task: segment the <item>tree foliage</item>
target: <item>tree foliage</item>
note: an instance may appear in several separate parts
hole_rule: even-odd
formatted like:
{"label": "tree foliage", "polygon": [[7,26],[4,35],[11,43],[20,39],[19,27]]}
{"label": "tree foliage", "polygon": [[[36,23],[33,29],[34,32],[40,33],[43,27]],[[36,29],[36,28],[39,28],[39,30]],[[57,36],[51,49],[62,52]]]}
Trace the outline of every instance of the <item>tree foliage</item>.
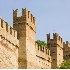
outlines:
{"label": "tree foliage", "polygon": [[60,67],[60,69],[70,69],[70,62],[63,62]]}
{"label": "tree foliage", "polygon": [[45,41],[38,40],[35,42],[39,45],[44,46],[42,47],[47,47],[47,43],[45,43]]}

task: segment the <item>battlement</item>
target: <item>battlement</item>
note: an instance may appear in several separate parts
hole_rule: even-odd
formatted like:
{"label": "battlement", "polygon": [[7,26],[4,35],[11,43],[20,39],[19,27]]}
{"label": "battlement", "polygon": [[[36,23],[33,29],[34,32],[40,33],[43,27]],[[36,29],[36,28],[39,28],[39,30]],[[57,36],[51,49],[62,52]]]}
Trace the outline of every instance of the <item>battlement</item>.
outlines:
{"label": "battlement", "polygon": [[16,24],[22,24],[26,23],[26,26],[27,24],[30,28],[31,29],[34,31],[36,31],[36,18],[29,12],[31,11],[29,11],[25,8],[23,9],[22,7],[22,15],[20,16],[18,16],[18,9],[14,10],[13,11],[13,22],[14,26]]}
{"label": "battlement", "polygon": [[7,32],[11,35],[17,39],[17,31],[15,30],[10,26],[8,24],[6,21],[0,18],[0,30],[3,30],[3,32]]}
{"label": "battlement", "polygon": [[62,44],[62,39],[57,33],[53,33],[53,39],[59,39],[57,40],[61,41]]}
{"label": "battlement", "polygon": [[35,43],[36,53],[36,57],[40,59],[38,60],[43,59],[41,60],[46,61],[50,63],[51,63],[51,61],[50,50],[45,47],[40,45],[37,43]]}
{"label": "battlement", "polygon": [[18,9],[14,10],[13,9],[13,14],[14,12],[13,17],[18,17]]}
{"label": "battlement", "polygon": [[[36,18],[30,13],[30,10],[29,12],[27,8],[23,9],[22,7],[22,16],[20,17],[25,17],[29,19],[31,23],[32,21],[35,25]],[[18,14],[18,9],[14,10],[13,11],[13,16],[14,18],[19,17]]]}
{"label": "battlement", "polygon": [[44,53],[44,54],[49,55],[50,55],[50,50],[45,47],[40,45],[36,43],[35,42],[36,46],[36,50],[37,50]]}
{"label": "battlement", "polygon": [[63,42],[63,46],[66,47],[70,47],[70,43],[67,41],[65,42]]}
{"label": "battlement", "polygon": [[68,44],[70,42],[67,41],[65,42],[62,43],[64,44]]}
{"label": "battlement", "polygon": [[61,42],[62,44],[63,41],[61,37],[56,33],[53,33],[53,39],[50,39],[50,34],[51,33],[47,34],[47,42],[49,40],[54,41],[52,40],[57,40]]}
{"label": "battlement", "polygon": [[29,12],[27,8],[23,9],[22,7],[22,16],[23,18],[26,13],[26,16],[27,20],[31,22],[35,25],[36,23],[36,21],[35,23],[36,19],[30,12],[30,10]]}
{"label": "battlement", "polygon": [[63,42],[63,46],[64,45],[67,43]]}

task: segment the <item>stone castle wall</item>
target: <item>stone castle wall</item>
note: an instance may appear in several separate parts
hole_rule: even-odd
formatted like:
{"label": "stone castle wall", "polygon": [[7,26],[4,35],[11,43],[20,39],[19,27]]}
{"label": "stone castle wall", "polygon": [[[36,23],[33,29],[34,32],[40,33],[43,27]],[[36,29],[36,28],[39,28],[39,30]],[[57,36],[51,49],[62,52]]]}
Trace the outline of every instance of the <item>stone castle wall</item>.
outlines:
{"label": "stone castle wall", "polygon": [[61,37],[56,33],[54,34],[53,32],[53,39],[50,39],[50,34],[47,34],[47,40],[48,48],[50,51],[51,58],[52,62],[51,64],[51,68],[55,68],[60,66],[60,65],[63,61],[63,42]]}
{"label": "stone castle wall", "polygon": [[70,62],[70,44],[67,40],[65,44],[65,42],[63,42],[63,55],[64,61],[66,61]]}
{"label": "stone castle wall", "polygon": [[36,60],[37,68],[42,69],[51,69],[51,61],[50,50],[48,50],[48,49],[44,47],[39,45],[36,43],[36,47],[35,45],[36,51]]}
{"label": "stone castle wall", "polygon": [[0,68],[7,68],[14,69],[12,68],[27,69],[49,69],[58,67],[64,60],[66,61],[70,61],[70,43],[66,42],[67,43],[63,42],[63,41],[61,37],[56,33],[54,34],[53,32],[53,39],[50,39],[50,34],[47,34],[47,42],[48,48],[44,48],[46,47],[40,45],[36,43],[35,42],[36,26],[36,18],[25,8],[24,10],[22,7],[22,16],[19,17],[18,14],[18,9],[14,10],[13,11],[13,29],[11,26],[10,27],[6,21],[0,18]]}
{"label": "stone castle wall", "polygon": [[17,32],[16,31],[12,29],[13,28],[6,23],[8,22],[6,22],[2,19],[0,17],[0,68],[4,69],[5,68],[13,69],[14,68],[18,68],[18,53],[19,41],[17,39]]}

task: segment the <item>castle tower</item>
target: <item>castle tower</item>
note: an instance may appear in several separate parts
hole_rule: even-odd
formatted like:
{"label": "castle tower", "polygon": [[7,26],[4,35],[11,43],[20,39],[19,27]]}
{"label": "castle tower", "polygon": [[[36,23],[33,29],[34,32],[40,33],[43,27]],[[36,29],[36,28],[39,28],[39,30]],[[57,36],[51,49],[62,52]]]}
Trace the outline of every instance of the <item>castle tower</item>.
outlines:
{"label": "castle tower", "polygon": [[48,48],[50,51],[51,58],[52,62],[51,64],[51,68],[56,68],[60,66],[60,65],[63,61],[63,42],[61,37],[56,33],[54,34],[53,32],[53,39],[50,39],[50,34],[47,34],[47,40]]}
{"label": "castle tower", "polygon": [[19,41],[18,57],[18,68],[25,68],[23,69],[27,68],[31,69],[29,68],[35,68],[36,66],[36,57],[35,44],[35,40],[36,26],[36,21],[34,16],[33,18],[33,15],[29,12],[31,11],[29,11],[25,8],[24,10],[22,7],[22,16],[18,17],[18,9],[14,10],[13,11],[13,27],[16,31],[17,30],[18,37]]}
{"label": "castle tower", "polygon": [[63,42],[63,57],[64,61],[70,62],[70,44],[67,40],[66,42],[67,43]]}

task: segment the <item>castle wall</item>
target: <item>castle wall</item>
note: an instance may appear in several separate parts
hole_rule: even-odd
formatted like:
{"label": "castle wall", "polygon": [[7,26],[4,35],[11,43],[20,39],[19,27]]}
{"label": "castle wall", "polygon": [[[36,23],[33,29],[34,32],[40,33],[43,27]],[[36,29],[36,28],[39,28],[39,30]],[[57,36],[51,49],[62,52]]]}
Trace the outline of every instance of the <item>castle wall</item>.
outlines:
{"label": "castle wall", "polygon": [[4,20],[0,18],[0,68],[4,69],[4,68],[8,69],[7,68],[11,69],[16,68],[18,68],[18,51],[19,41],[17,39],[17,32],[12,29],[10,29],[11,27],[7,24],[8,23],[4,21]]}
{"label": "castle wall", "polygon": [[60,66],[63,61],[63,48],[60,48],[64,46],[62,44],[58,44],[61,46],[57,46],[57,67],[61,67]]}
{"label": "castle wall", "polygon": [[4,20],[0,18],[0,35],[2,35],[15,45],[18,45],[19,44],[17,38],[17,31],[15,29],[14,31],[12,27],[8,25],[8,23],[4,21]]}
{"label": "castle wall", "polygon": [[51,65],[52,68],[56,68],[60,66],[60,65],[63,61],[63,42],[61,37],[56,33],[54,34],[53,32],[53,39],[50,39],[50,34],[47,34],[47,40],[48,48],[51,52],[50,53],[52,62]]}
{"label": "castle wall", "polygon": [[53,68],[54,69],[60,66],[64,59],[64,61],[66,61],[70,62],[70,44],[67,40],[65,44],[65,41],[64,43],[61,37],[56,33],[53,33],[53,39],[50,39],[50,34],[47,34],[47,42],[48,48],[44,48],[46,47],[40,45],[36,43],[35,42],[36,25],[36,18],[25,8],[24,10],[22,7],[22,16],[19,17],[18,14],[18,9],[14,10],[13,11],[13,29],[11,26],[10,27],[6,21],[0,18],[0,68],[3,69],[15,69],[13,68],[18,69],[16,68],[23,69],[49,69]]}
{"label": "castle wall", "polygon": [[51,68],[56,68],[57,66],[57,50],[56,46],[55,48],[56,44],[55,45],[53,44],[57,42],[52,39],[50,39],[50,41],[49,39],[47,43],[48,45],[48,49],[50,50],[51,62],[52,60],[51,64]]}
{"label": "castle wall", "polygon": [[70,62],[70,44],[67,40],[66,43],[64,41],[63,46],[63,55],[64,61]]}
{"label": "castle wall", "polygon": [[36,59],[37,69],[51,69],[51,61],[50,50],[49,50],[46,48],[42,46],[39,46],[36,42],[36,47],[35,45],[36,49]]}

